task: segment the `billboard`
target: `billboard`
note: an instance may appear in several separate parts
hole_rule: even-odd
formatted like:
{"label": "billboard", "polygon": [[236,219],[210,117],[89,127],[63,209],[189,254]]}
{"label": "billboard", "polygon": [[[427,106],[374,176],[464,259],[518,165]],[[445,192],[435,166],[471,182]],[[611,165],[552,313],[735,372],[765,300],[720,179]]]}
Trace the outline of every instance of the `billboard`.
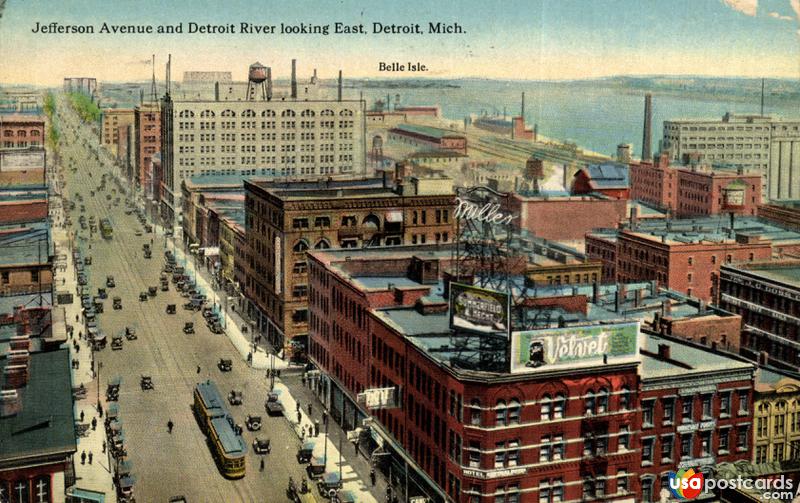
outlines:
{"label": "billboard", "polygon": [[509,331],[509,298],[507,294],[495,291],[457,283],[450,283],[450,327],[485,333],[504,332]]}
{"label": "billboard", "polygon": [[741,180],[737,180],[729,185],[722,190],[723,196],[723,209],[731,209],[742,208],[745,203],[745,195],[747,184]]}
{"label": "billboard", "polygon": [[6,172],[15,171],[24,171],[34,169],[45,169],[45,152],[44,148],[30,148],[25,150],[9,150],[0,152],[0,171]]}
{"label": "billboard", "polygon": [[608,363],[620,363],[637,360],[640,344],[639,322],[625,323],[513,332],[511,344],[511,372],[525,372],[540,369],[548,369],[586,367],[603,364],[605,358]]}
{"label": "billboard", "polygon": [[398,406],[396,400],[396,387],[388,387],[386,388],[377,388],[367,389],[363,392],[357,395],[357,403],[369,409],[394,408]]}

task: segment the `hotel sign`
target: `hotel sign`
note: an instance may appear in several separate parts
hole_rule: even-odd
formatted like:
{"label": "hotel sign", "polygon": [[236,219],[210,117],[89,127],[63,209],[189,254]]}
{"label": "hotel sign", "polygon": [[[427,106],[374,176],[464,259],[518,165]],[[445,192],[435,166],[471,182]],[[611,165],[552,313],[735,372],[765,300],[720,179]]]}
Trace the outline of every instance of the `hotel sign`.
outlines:
{"label": "hotel sign", "polygon": [[491,479],[509,477],[523,475],[527,473],[528,469],[524,467],[519,467],[515,468],[511,468],[491,470],[483,470],[469,469],[465,468],[462,470],[463,476],[472,478],[487,479]]}
{"label": "hotel sign", "polygon": [[525,331],[512,333],[511,352],[511,372],[527,372],[542,368],[548,369],[559,368],[572,368],[602,365],[604,360],[608,363],[617,363],[637,361],[639,356],[640,338],[639,322],[606,325]]}
{"label": "hotel sign", "polygon": [[751,302],[739,299],[728,294],[722,294],[720,299],[736,306],[744,308],[760,314],[772,317],[787,323],[796,324],[800,324],[800,319],[759,305]]}
{"label": "hotel sign", "polygon": [[509,328],[509,296],[504,293],[472,286],[455,283],[450,283],[450,328],[459,328],[484,333],[507,332]]}
{"label": "hotel sign", "polygon": [[761,290],[767,293],[788,297],[793,300],[800,301],[800,294],[794,291],[784,288],[778,287],[774,287],[757,280],[750,279],[728,271],[725,271],[726,275],[724,279],[741,285]]}
{"label": "hotel sign", "polygon": [[396,387],[388,387],[386,388],[379,388],[367,389],[363,392],[357,395],[357,403],[369,409],[376,409],[393,408],[397,407],[396,396]]}

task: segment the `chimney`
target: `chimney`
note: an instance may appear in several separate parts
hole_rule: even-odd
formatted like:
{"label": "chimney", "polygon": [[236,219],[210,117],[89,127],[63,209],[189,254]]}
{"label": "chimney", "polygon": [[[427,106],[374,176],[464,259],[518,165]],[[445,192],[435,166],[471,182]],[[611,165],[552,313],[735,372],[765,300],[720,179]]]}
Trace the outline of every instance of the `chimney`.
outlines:
{"label": "chimney", "polygon": [[219,101],[220,99],[220,94],[219,92],[220,84],[217,80],[214,85],[214,89],[215,101]]}
{"label": "chimney", "polygon": [[645,96],[644,115],[643,134],[642,155],[641,157],[643,161],[648,160],[652,160],[651,145],[651,134],[652,112],[652,95],[646,92]]}
{"label": "chimney", "polygon": [[267,79],[267,99],[269,102],[272,98],[272,82],[271,67],[267,67],[266,71]]}
{"label": "chimney", "polygon": [[762,366],[768,365],[769,361],[769,353],[766,351],[762,351],[758,353],[758,364]]}
{"label": "chimney", "polygon": [[574,297],[578,296],[579,292],[579,290],[578,286],[573,286],[572,289],[572,296]]}
{"label": "chimney", "polygon": [[341,102],[342,100],[342,70],[339,70],[338,78],[337,97],[337,101]]}
{"label": "chimney", "polygon": [[564,328],[566,325],[565,319],[563,315],[559,315],[558,320],[558,328]]}
{"label": "chimney", "polygon": [[634,303],[634,307],[640,307],[642,300],[644,292],[644,290],[642,289],[636,289],[635,292]]}
{"label": "chimney", "polygon": [[0,417],[8,417],[13,416],[22,411],[21,400],[16,389],[12,389],[10,390],[4,390],[0,391]]}
{"label": "chimney", "polygon": [[701,299],[699,300],[698,309],[698,313],[700,313],[701,314],[706,312],[706,305],[705,300]]}
{"label": "chimney", "polygon": [[296,69],[296,59],[292,59],[291,62],[291,98],[296,100],[297,96],[297,92]]}
{"label": "chimney", "polygon": [[630,222],[631,228],[632,230],[636,230],[638,223],[639,207],[635,205],[631,207],[630,212]]}
{"label": "chimney", "polygon": [[651,280],[650,283],[650,294],[652,297],[656,297],[658,289],[658,285],[657,280]]}
{"label": "chimney", "polygon": [[619,284],[617,284],[617,288],[615,294],[615,311],[616,313],[620,313],[624,300],[622,297],[622,293],[620,289]]}
{"label": "chimney", "polygon": [[668,299],[664,299],[662,302],[662,307],[661,314],[662,318],[667,317],[665,316],[671,315],[671,301]]}
{"label": "chimney", "polygon": [[522,92],[521,101],[521,115],[523,127],[524,129],[525,117],[525,94],[526,93]]}
{"label": "chimney", "polygon": [[658,357],[661,359],[666,360],[670,359],[670,346],[667,344],[658,344]]}
{"label": "chimney", "polygon": [[595,280],[592,285],[592,303],[596,305],[597,303],[598,305],[599,297],[599,286],[597,282]]}
{"label": "chimney", "polygon": [[659,157],[658,167],[661,168],[665,168],[669,167],[669,153],[667,152],[662,152]]}

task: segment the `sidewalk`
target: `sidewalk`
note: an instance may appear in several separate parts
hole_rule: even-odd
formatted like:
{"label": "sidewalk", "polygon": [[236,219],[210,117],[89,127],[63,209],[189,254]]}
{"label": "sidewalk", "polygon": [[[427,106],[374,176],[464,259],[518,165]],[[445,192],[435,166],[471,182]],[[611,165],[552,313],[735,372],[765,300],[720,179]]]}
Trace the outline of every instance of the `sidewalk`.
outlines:
{"label": "sidewalk", "polygon": [[[54,281],[58,290],[67,291],[74,293],[73,304],[64,305],[66,323],[74,328],[72,336],[66,335],[71,358],[78,361],[78,367],[72,370],[72,387],[84,386],[87,390],[84,398],[76,398],[74,404],[74,414],[77,423],[87,426],[86,436],[78,437],[77,451],[73,462],[75,469],[76,482],[75,487],[105,493],[107,502],[116,503],[116,493],[113,483],[113,473],[108,452],[103,453],[103,444],[105,440],[105,431],[103,418],[99,416],[97,406],[99,395],[103,386],[94,377],[91,348],[83,336],[85,331],[81,313],[81,302],[78,292],[77,277],[68,234],[69,229],[52,227],[52,237],[59,254],[66,255],[66,269],[62,271],[54,270]],[[87,455],[85,464],[80,463],[81,455],[84,451]],[[92,430],[91,426],[92,418],[97,420],[96,429]],[[92,461],[89,465],[90,452],[92,456]],[[59,218],[63,221],[63,214]],[[73,345],[77,341],[77,348]]]}

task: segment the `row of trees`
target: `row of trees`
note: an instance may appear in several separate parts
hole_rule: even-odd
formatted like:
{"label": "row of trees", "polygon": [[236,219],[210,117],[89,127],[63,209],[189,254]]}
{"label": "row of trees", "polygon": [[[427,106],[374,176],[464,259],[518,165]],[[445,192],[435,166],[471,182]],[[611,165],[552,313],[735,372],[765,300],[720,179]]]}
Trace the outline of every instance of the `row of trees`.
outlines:
{"label": "row of trees", "polygon": [[86,123],[92,123],[100,121],[102,113],[100,109],[94,101],[87,95],[75,92],[67,95],[71,105],[78,114],[82,121]]}
{"label": "row of trees", "polygon": [[46,138],[47,146],[51,152],[57,156],[60,133],[56,121],[55,111],[56,109],[55,97],[50,91],[45,95],[44,102],[44,111],[48,119]]}

